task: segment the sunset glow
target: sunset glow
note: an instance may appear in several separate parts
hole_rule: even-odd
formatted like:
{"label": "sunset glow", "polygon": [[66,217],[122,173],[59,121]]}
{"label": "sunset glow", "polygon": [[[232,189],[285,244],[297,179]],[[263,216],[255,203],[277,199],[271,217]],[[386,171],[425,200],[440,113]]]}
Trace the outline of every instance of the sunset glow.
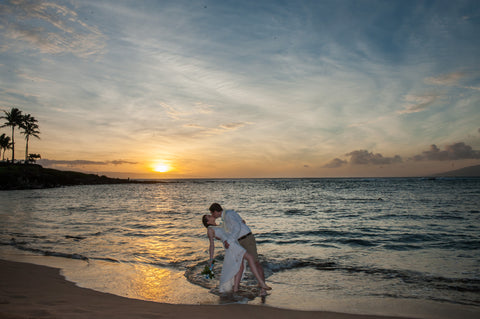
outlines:
{"label": "sunset glow", "polygon": [[[19,1],[0,1],[0,112],[16,107],[39,120],[40,138],[29,141],[29,152],[42,155],[38,164],[46,167],[104,174],[111,177],[152,178],[316,177],[413,176],[433,174],[480,163],[480,44],[480,1],[371,1],[361,0],[329,1],[169,1],[129,2],[109,0],[101,1]],[[16,158],[21,159],[25,146],[24,137],[16,130]],[[11,134],[10,127],[3,127],[0,133]],[[165,162],[152,164],[151,159],[158,158]]]}
{"label": "sunset glow", "polygon": [[154,167],[154,171],[157,172],[164,173],[169,171],[170,169],[171,168],[167,165],[163,164],[158,164]]}

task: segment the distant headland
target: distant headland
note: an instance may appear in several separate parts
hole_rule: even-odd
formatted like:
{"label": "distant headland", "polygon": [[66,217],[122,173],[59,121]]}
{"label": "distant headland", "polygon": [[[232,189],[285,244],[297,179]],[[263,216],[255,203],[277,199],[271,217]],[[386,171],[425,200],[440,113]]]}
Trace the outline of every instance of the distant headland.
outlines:
{"label": "distant headland", "polygon": [[43,168],[41,165],[33,164],[15,164],[4,162],[0,162],[0,190],[40,189],[45,188],[50,188],[66,186],[83,185],[112,184],[143,183],[160,183],[157,181],[153,182],[145,181],[140,182],[135,180],[114,178],[110,178],[106,176],[102,176],[71,171],[65,171],[47,168]]}
{"label": "distant headland", "polygon": [[471,166],[459,169],[441,173],[435,174],[432,176],[441,177],[480,177],[480,165],[474,165],[476,166]]}

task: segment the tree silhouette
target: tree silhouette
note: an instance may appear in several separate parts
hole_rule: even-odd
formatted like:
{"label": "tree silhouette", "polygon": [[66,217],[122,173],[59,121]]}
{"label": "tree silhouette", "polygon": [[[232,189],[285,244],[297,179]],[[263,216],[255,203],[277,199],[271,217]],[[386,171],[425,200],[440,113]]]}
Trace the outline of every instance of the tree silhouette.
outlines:
{"label": "tree silhouette", "polygon": [[10,141],[10,137],[5,135],[4,132],[1,136],[0,134],[0,152],[3,151],[3,155],[2,159],[4,162],[5,158],[5,152],[9,149],[10,149],[12,145]]}
{"label": "tree silhouette", "polygon": [[1,118],[6,119],[6,120],[5,124],[0,127],[4,127],[11,126],[12,128],[12,137],[11,135],[12,141],[12,163],[14,163],[15,155],[15,149],[14,132],[14,128],[21,125],[22,121],[23,118],[22,113],[18,108],[12,108],[10,112],[4,110],[5,116],[0,117]]}
{"label": "tree silhouette", "polygon": [[35,124],[39,121],[29,114],[25,114],[27,115],[22,116],[22,120],[20,126],[20,128],[24,130],[21,133],[25,135],[26,144],[25,157],[25,161],[26,165],[29,161],[28,154],[28,145],[30,136],[35,136],[33,137],[39,138],[38,134],[40,134],[39,130],[37,129],[39,128],[38,124]]}

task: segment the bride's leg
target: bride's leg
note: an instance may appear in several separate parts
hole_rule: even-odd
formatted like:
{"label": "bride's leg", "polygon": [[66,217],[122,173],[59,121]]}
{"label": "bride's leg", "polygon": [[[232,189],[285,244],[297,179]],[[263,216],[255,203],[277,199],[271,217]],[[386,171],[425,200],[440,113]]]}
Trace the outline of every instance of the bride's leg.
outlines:
{"label": "bride's leg", "polygon": [[262,278],[255,263],[255,261],[254,257],[247,252],[246,252],[244,256],[244,258],[248,261],[250,268],[252,272],[255,276],[260,285],[260,287],[266,290],[271,290],[271,287],[267,286],[264,280],[262,280]]}
{"label": "bride's leg", "polygon": [[237,273],[234,278],[234,284],[233,291],[236,292],[239,290],[239,285],[242,278],[243,273],[244,269],[244,265],[243,258],[241,264],[241,265],[238,272]]}

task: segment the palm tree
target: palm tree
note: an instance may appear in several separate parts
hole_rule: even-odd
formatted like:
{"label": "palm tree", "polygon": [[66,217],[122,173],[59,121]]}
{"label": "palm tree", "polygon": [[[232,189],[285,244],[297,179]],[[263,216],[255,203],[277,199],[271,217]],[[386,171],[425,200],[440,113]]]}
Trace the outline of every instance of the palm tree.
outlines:
{"label": "palm tree", "polygon": [[39,138],[38,134],[41,134],[38,130],[39,126],[35,123],[39,122],[33,117],[29,114],[25,114],[27,115],[22,116],[22,121],[20,125],[20,128],[24,130],[21,133],[25,135],[26,144],[25,159],[25,163],[27,164],[29,160],[28,155],[28,145],[30,136],[35,136],[33,137]]}
{"label": "palm tree", "polygon": [[23,119],[22,112],[17,108],[12,108],[10,112],[4,110],[5,116],[0,117],[7,120],[4,125],[0,126],[3,127],[11,126],[12,128],[12,137],[11,135],[12,141],[12,163],[14,163],[15,146],[14,135],[14,130],[15,126],[20,126],[22,122],[22,117]]}
{"label": "palm tree", "polygon": [[9,149],[10,149],[12,145],[10,141],[10,137],[5,135],[6,134],[2,134],[1,136],[0,134],[0,154],[3,149],[3,154],[2,161],[6,160],[5,159],[5,152]]}

